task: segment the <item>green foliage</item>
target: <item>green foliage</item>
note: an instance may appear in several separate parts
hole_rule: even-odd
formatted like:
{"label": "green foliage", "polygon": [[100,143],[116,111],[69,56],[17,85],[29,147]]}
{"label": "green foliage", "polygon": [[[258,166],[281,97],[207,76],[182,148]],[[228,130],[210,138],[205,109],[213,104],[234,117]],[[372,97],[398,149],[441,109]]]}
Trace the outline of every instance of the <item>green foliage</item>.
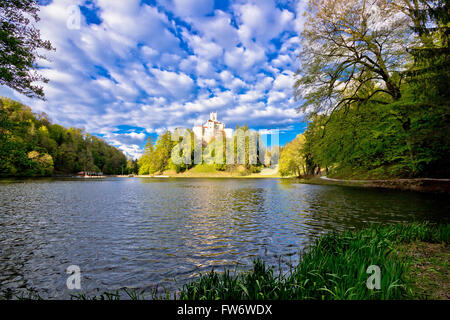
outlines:
{"label": "green foliage", "polygon": [[81,129],[73,128],[67,129],[59,125],[51,123],[45,114],[34,115],[31,109],[18,102],[5,98],[0,98],[0,176],[47,176],[56,173],[75,173],[81,171],[101,171],[105,174],[116,174],[121,173],[121,168],[127,165],[125,155],[119,150],[109,145],[101,139],[85,133]]}
{"label": "green foliage", "polygon": [[165,133],[159,136],[155,146],[154,159],[154,167],[157,172],[162,172],[169,168],[169,161],[171,154],[173,144],[171,139],[171,135],[170,131],[166,131]]}
{"label": "green foliage", "polygon": [[295,96],[300,102],[299,110],[315,114],[326,112],[332,112],[338,108],[374,101],[384,103],[398,100],[400,96],[400,90],[401,78],[398,74],[403,67],[402,63],[408,58],[408,54],[399,43],[402,39],[407,39],[412,31],[406,23],[407,17],[395,15],[395,9],[386,1],[373,1],[369,4],[364,1],[351,0],[345,1],[323,0],[308,0],[309,9],[305,11],[305,23],[301,37],[302,42],[300,49],[299,61],[301,65],[298,70],[294,90]]}
{"label": "green foliage", "polygon": [[192,172],[197,173],[213,173],[216,171],[215,166],[214,164],[197,164],[192,170]]}
{"label": "green foliage", "polygon": [[250,174],[256,173],[260,173],[261,171],[261,165],[250,165],[250,166],[248,170]]}
{"label": "green foliage", "polygon": [[177,173],[187,170],[193,166],[194,160],[194,134],[192,130],[188,129],[185,130],[184,134],[180,131],[182,130],[178,129],[171,136],[173,142],[172,145],[171,157],[169,160],[169,169],[173,170]]}
{"label": "green foliage", "polygon": [[154,150],[153,142],[151,137],[149,137],[145,146],[144,152],[142,156],[139,159],[137,163],[138,163],[138,169],[139,167],[138,173],[141,175],[146,175],[150,173],[150,172],[154,172],[152,165],[152,161],[151,160],[153,156]]}
{"label": "green foliage", "polygon": [[[411,177],[427,176],[434,177],[450,177],[450,97],[448,88],[450,72],[448,38],[449,23],[448,2],[439,0],[430,0],[389,2],[377,1],[373,2],[379,17],[397,12],[394,24],[398,26],[398,32],[390,29],[373,31],[367,29],[371,13],[365,14],[369,7],[348,6],[339,4],[335,6],[331,0],[310,1],[310,6],[315,9],[308,13],[308,20],[302,35],[303,45],[301,76],[296,83],[297,96],[303,99],[302,111],[310,107],[308,128],[304,134],[306,138],[302,151],[307,174],[318,173],[324,168],[336,176],[366,178]],[[290,172],[287,160],[288,149],[280,164],[283,172]],[[410,32],[406,28],[409,23],[416,34],[416,38],[406,37]],[[322,21],[323,28],[316,28],[318,21]]]}
{"label": "green foliage", "polygon": [[304,154],[303,149],[305,142],[305,138],[303,134],[299,134],[294,140],[284,146],[280,154],[279,165],[279,173],[283,176],[293,175],[297,176],[306,175],[306,163]]}
{"label": "green foliage", "polygon": [[129,174],[138,174],[138,165],[137,160],[133,159],[129,159],[127,160],[126,169],[126,173]]}
{"label": "green foliage", "polygon": [[[173,295],[173,299],[188,300],[357,300],[414,299],[423,297],[422,293],[418,292],[411,279],[411,259],[401,254],[401,247],[417,242],[450,244],[450,224],[436,225],[425,223],[410,223],[385,226],[378,225],[359,230],[340,233],[331,232],[315,240],[313,244],[301,254],[299,262],[287,271],[277,270],[272,266],[267,266],[261,258],[254,260],[252,268],[248,271],[226,270],[222,272],[211,271],[200,275],[195,279],[184,285]],[[111,292],[104,292],[96,296],[89,296],[82,293],[72,296],[72,299],[85,300],[120,300],[121,298],[137,300],[149,299],[171,299],[170,293],[166,290],[162,296],[156,286],[147,293],[141,290],[125,288]],[[369,275],[366,269],[371,265],[377,265],[381,272],[381,289],[368,289],[366,285]],[[10,291],[0,295],[0,299],[42,299],[35,290],[29,290],[28,295],[23,293],[18,295]]]}
{"label": "green foliage", "polygon": [[368,104],[343,110],[336,111],[331,117],[327,116],[316,117],[308,126],[305,135],[307,141],[304,151],[312,161],[309,165],[314,168],[321,167],[330,167],[336,176],[359,176],[364,175],[368,178],[399,177],[432,176],[440,177],[449,175],[449,161],[450,145],[448,139],[450,133],[448,124],[449,106],[438,106],[432,107],[407,101],[411,98],[406,89],[398,102],[387,105],[372,105]]}
{"label": "green foliage", "polygon": [[[407,277],[409,269],[409,261],[398,257],[393,250],[396,245],[409,243],[414,241],[437,242],[450,243],[450,225],[435,226],[415,223],[416,224],[401,224],[384,227],[376,226],[361,230],[356,232],[330,233],[318,239],[301,257],[300,262],[287,273],[275,272],[274,267],[267,267],[261,259],[254,261],[253,267],[249,272],[233,273],[226,269],[223,273],[212,272],[202,275],[196,280],[184,285],[179,294],[179,299],[198,300],[246,300],[279,299],[348,300],[355,299],[359,300],[376,299],[411,299],[414,295]],[[381,289],[369,290],[366,286],[366,282],[369,276],[366,272],[368,265],[378,265],[381,270]]]}
{"label": "green foliage", "polygon": [[54,165],[52,156],[46,153],[42,154],[41,154],[37,151],[30,151],[32,152],[28,152],[28,157],[31,161],[30,165],[35,168],[34,169],[33,171],[37,173],[37,175],[47,176],[52,174],[54,169],[53,166]]}
{"label": "green foliage", "polygon": [[8,86],[29,97],[33,97],[44,98],[42,87],[32,84],[38,81],[48,82],[48,80],[40,75],[34,70],[38,70],[37,59],[45,57],[37,51],[53,49],[49,41],[45,41],[40,38],[40,32],[35,27],[31,21],[38,22],[39,20],[38,14],[39,8],[37,1],[33,0],[2,0],[0,4],[0,84]]}
{"label": "green foliage", "polygon": [[[240,165],[234,164],[227,164],[227,144],[225,136],[221,144],[213,138],[208,144],[204,143],[201,148],[202,158],[202,163],[194,164],[195,150],[194,133],[188,129],[182,134],[178,129],[172,133],[168,131],[158,137],[155,145],[153,147],[153,141],[149,138],[143,154],[138,161],[138,171],[140,175],[145,175],[157,173],[161,173],[166,170],[172,170],[178,173],[191,169],[199,173],[207,173],[202,171],[207,167],[210,173],[221,171],[233,171],[239,169]],[[253,131],[249,130],[248,126],[245,125],[241,127],[237,126],[235,134],[232,138],[231,145],[234,155],[235,162],[240,161],[244,163],[243,166],[242,175],[260,172],[264,159],[259,159],[260,148],[266,148],[262,144],[259,134]],[[253,154],[251,159],[250,148],[253,148]],[[238,152],[238,148],[242,148],[243,152]],[[190,160],[189,155],[188,150],[190,150]]]}
{"label": "green foliage", "polygon": [[149,138],[145,148],[144,154],[142,156],[138,161],[139,170],[139,174],[143,175],[157,173],[161,173],[165,170],[168,170],[174,164],[170,161],[173,145],[170,131],[166,131],[165,133],[159,136],[154,147],[151,138]]}

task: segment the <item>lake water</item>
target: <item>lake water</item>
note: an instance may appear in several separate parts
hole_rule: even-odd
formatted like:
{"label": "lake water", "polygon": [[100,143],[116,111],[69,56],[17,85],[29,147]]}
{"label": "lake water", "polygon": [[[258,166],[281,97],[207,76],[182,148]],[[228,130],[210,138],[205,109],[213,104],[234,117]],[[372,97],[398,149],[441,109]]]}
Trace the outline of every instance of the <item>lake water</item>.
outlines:
{"label": "lake water", "polygon": [[270,265],[286,267],[288,263],[297,261],[299,251],[312,242],[317,236],[332,230],[337,231],[375,224],[384,224],[422,220],[448,222],[450,218],[449,196],[387,190],[301,184],[294,180],[266,179],[165,179],[143,178],[108,178],[104,179],[49,179],[0,181],[0,291],[7,289],[34,288],[45,298],[68,298],[71,292],[65,287],[68,275],[64,272],[69,265],[78,265],[81,270],[82,292],[95,293],[94,289],[111,290],[126,287],[149,289],[157,285],[172,291],[201,272],[231,268],[246,269],[256,256],[260,256]]}

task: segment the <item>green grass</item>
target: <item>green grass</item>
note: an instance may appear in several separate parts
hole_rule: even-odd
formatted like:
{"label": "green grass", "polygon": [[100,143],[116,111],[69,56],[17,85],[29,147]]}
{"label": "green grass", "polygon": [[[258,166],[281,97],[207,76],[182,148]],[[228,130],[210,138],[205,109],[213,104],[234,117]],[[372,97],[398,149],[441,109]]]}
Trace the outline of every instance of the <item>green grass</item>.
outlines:
{"label": "green grass", "polygon": [[[198,299],[202,300],[231,299],[241,300],[246,299],[314,299],[324,300],[333,299],[407,299],[415,298],[408,275],[410,263],[409,259],[397,256],[395,249],[398,245],[418,241],[443,243],[449,243],[450,228],[448,225],[442,226],[434,226],[426,224],[399,224],[385,227],[373,227],[356,232],[332,233],[318,239],[302,256],[298,265],[294,267],[286,274],[275,272],[274,268],[267,267],[261,259],[256,260],[251,271],[244,273],[233,274],[228,271],[220,274],[215,272],[201,275],[199,279],[184,286],[179,294],[179,299]],[[381,270],[381,289],[369,290],[365,284],[369,276],[366,272],[368,265],[378,265]]]}
{"label": "green grass", "polygon": [[190,171],[193,173],[216,173],[216,170],[214,164],[197,164],[199,165],[195,165]]}
{"label": "green grass", "polygon": [[[118,291],[91,297],[81,294],[72,298],[83,299],[115,300],[124,297],[137,300],[146,298],[157,299],[212,300],[306,299],[324,300],[335,299],[356,299],[360,300],[377,299],[418,299],[428,296],[417,292],[412,264],[413,258],[401,253],[408,247],[412,247],[416,244],[439,243],[447,246],[450,241],[450,225],[435,225],[424,223],[413,223],[384,226],[373,226],[362,230],[339,233],[330,233],[317,239],[311,246],[302,253],[298,264],[294,266],[287,272],[268,266],[260,259],[256,259],[250,271],[240,272],[226,270],[220,273],[213,271],[204,274],[200,274],[198,278],[184,285],[173,297],[167,292],[161,296],[156,289],[148,294],[136,290],[124,289],[122,296]],[[378,265],[381,270],[381,288],[372,290],[367,288],[366,283],[370,274],[365,272],[370,265]]]}

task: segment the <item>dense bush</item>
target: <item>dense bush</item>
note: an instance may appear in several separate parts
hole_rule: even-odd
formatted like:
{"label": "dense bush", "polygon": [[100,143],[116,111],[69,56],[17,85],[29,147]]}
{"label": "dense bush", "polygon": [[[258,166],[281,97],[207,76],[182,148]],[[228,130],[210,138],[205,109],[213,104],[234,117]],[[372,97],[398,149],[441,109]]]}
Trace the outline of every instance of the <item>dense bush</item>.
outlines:
{"label": "dense bush", "polygon": [[82,129],[72,128],[67,129],[57,124],[52,124],[45,114],[34,114],[29,107],[7,98],[0,98],[0,176],[46,176],[55,173],[75,173],[81,171],[101,171],[105,174],[116,174],[121,173],[122,166],[126,170],[127,162],[125,155],[119,150],[97,137],[84,133]]}

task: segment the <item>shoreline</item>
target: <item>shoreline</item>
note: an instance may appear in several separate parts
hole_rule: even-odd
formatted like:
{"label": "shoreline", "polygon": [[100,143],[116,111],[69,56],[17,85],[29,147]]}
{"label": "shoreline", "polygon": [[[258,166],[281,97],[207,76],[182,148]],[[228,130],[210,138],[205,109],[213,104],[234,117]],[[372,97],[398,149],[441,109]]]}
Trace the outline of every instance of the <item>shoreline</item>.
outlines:
{"label": "shoreline", "polygon": [[164,177],[160,176],[144,175],[136,175],[133,177],[138,178],[145,178],[162,179],[173,178],[177,179],[190,178],[200,179],[201,178],[210,178],[217,179],[215,178],[226,179],[262,179],[266,178],[271,179],[286,179],[286,178],[279,176],[275,176],[253,175],[244,176],[232,175],[203,175],[198,174],[194,175],[167,175]]}
{"label": "shoreline", "polygon": [[0,181],[10,179],[17,180],[40,179],[75,179],[79,180],[97,178],[138,178],[167,179],[269,179],[292,180],[302,184],[321,185],[327,185],[344,186],[366,188],[376,188],[407,191],[413,191],[427,193],[450,193],[450,179],[422,178],[414,178],[408,179],[404,178],[394,179],[354,180],[329,178],[325,176],[319,176],[303,178],[292,176],[282,176],[278,174],[274,175],[262,175],[258,173],[248,175],[222,174],[200,173],[182,174],[164,173],[160,175],[106,175],[99,177],[77,177],[73,175],[61,175],[34,177],[32,176],[0,177]]}
{"label": "shoreline", "polygon": [[325,176],[317,176],[317,177],[298,179],[307,184],[326,185],[348,186],[353,187],[388,189],[406,191],[413,191],[427,193],[450,193],[450,179],[420,178],[415,178],[407,179],[407,178],[391,179],[355,180],[341,179],[329,178]]}
{"label": "shoreline", "polygon": [[[189,175],[167,174],[166,178],[174,178],[178,179],[183,178],[214,178],[249,179],[278,179],[295,180],[303,184],[324,185],[333,185],[368,188],[377,188],[398,190],[424,192],[425,193],[450,193],[450,179],[418,178],[404,179],[406,178],[392,179],[356,180],[339,179],[329,178],[325,176],[319,176],[308,178],[302,178],[291,176],[287,176],[283,177],[279,175],[266,175],[254,174],[245,176],[231,175],[197,174]],[[142,178],[147,178],[162,179],[162,177],[157,177],[150,175],[136,175],[133,177]]]}

